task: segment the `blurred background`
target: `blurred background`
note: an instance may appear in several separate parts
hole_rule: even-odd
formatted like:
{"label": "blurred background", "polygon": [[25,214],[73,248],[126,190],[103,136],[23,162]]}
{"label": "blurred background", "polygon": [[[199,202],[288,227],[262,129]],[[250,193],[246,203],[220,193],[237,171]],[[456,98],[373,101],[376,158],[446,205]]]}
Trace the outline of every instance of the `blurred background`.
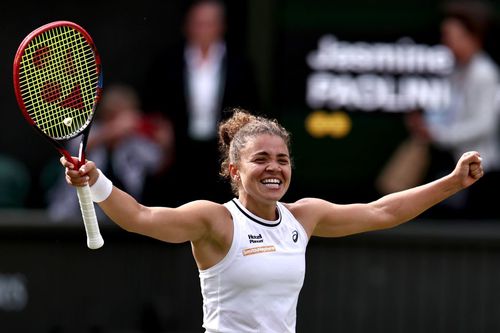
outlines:
{"label": "blurred background", "polygon": [[[468,64],[453,47],[454,25],[446,20],[445,2],[433,0],[335,0],[243,0],[225,2],[225,14],[217,45],[223,73],[210,103],[216,110],[239,106],[277,119],[292,132],[293,182],[284,202],[307,196],[319,197],[339,203],[368,202],[388,193],[424,183],[452,171],[458,149],[480,149],[488,166],[487,175],[475,189],[456,196],[424,213],[419,219],[397,229],[332,240],[311,240],[308,256],[308,272],[299,303],[297,332],[492,332],[500,330],[499,285],[500,237],[498,199],[498,106],[500,48],[495,37],[500,31],[497,19],[500,3],[490,2],[488,8],[467,11],[477,16],[469,21],[458,11],[451,16],[464,24],[472,43],[456,50],[477,50],[488,73],[466,84]],[[0,231],[0,332],[201,332],[202,312],[197,272],[188,244],[170,245],[124,233],[101,215],[100,222],[106,245],[95,253],[87,249],[74,190],[66,186],[56,151],[23,120],[12,87],[12,63],[18,46],[27,34],[41,25],[56,20],[71,20],[83,26],[95,41],[103,63],[105,96],[99,107],[88,148],[90,157],[118,184],[146,204],[174,206],[197,197],[224,202],[231,199],[230,187],[217,177],[218,156],[209,122],[227,117],[227,111],[205,119],[191,91],[197,90],[191,67],[182,68],[185,42],[192,46],[209,38],[210,18],[188,16],[189,1],[135,1],[125,0],[81,3],[57,1],[0,3],[2,52],[0,56]]]}

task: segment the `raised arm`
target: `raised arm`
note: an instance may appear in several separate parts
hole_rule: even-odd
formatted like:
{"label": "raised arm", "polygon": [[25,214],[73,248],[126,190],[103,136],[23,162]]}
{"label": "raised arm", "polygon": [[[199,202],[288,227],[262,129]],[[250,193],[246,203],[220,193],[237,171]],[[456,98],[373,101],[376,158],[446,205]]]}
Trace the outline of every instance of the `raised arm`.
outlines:
{"label": "raised arm", "polygon": [[393,227],[412,219],[431,207],[476,182],[483,174],[479,152],[469,152],[464,154],[458,162],[453,172],[446,176],[430,183],[406,190],[387,195],[376,201],[366,204],[337,205],[323,200],[315,199],[303,199],[292,205],[296,217],[301,220],[310,235],[325,237],[335,237]]}
{"label": "raised arm", "polygon": [[[215,221],[224,221],[228,214],[223,206],[209,201],[197,201],[191,202],[177,208],[147,207],[137,202],[132,196],[114,186],[110,195],[99,204],[108,217],[125,230],[173,243],[179,243],[189,241],[195,242],[209,235],[213,230]],[[98,179],[99,173],[94,163],[89,161],[78,170],[73,170],[73,165],[62,157],[61,162],[66,168],[66,178],[68,183],[75,186],[80,186],[88,182],[92,187]]]}

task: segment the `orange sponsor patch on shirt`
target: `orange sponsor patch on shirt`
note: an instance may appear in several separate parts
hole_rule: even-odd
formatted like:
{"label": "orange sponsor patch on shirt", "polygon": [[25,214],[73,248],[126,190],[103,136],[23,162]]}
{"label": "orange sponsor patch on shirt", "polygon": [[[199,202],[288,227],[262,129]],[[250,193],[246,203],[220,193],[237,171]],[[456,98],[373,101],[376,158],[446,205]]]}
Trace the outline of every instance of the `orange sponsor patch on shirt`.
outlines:
{"label": "orange sponsor patch on shirt", "polygon": [[252,255],[262,253],[271,252],[275,252],[276,250],[275,246],[273,245],[269,245],[271,246],[263,246],[248,248],[242,250],[244,256]]}

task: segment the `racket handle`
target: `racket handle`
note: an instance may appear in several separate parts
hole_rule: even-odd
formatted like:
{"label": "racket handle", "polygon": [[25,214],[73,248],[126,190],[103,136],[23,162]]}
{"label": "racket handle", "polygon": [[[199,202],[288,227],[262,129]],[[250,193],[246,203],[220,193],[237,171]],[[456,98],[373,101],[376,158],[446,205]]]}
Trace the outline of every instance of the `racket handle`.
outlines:
{"label": "racket handle", "polygon": [[103,246],[104,241],[100,233],[99,226],[98,224],[93,202],[91,198],[90,188],[87,184],[86,186],[77,187],[77,192],[83,219],[87,237],[87,244],[88,248],[93,249],[97,249]]}

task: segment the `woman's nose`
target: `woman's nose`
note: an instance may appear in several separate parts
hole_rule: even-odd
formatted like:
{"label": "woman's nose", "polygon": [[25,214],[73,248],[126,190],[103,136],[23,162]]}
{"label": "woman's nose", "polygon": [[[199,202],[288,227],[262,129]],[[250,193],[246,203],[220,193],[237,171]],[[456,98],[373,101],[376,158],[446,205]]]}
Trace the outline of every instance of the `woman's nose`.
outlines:
{"label": "woman's nose", "polygon": [[269,171],[278,171],[280,168],[279,164],[276,162],[271,162],[267,165],[266,170]]}

